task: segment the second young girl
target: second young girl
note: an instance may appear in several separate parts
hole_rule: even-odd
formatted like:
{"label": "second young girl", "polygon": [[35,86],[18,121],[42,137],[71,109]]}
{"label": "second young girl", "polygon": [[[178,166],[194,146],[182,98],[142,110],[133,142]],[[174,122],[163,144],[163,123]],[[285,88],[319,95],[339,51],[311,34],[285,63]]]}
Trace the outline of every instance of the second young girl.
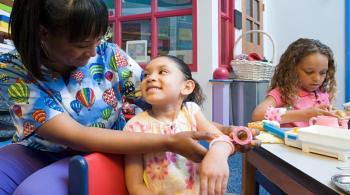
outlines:
{"label": "second young girl", "polygon": [[266,99],[257,106],[252,115],[252,120],[256,121],[265,119],[278,121],[282,127],[304,127],[309,125],[309,119],[313,117],[321,115],[336,116],[331,110],[331,104],[334,98],[336,84],[335,77],[335,63],[332,50],[326,45],[317,40],[311,39],[301,38],[290,44],[282,56],[279,63],[276,67]]}
{"label": "second young girl", "polygon": [[[126,125],[124,130],[135,132],[163,134],[172,134],[183,131],[207,131],[220,135],[211,142],[211,146],[200,167],[195,163],[187,159],[180,155],[170,152],[150,153],[142,155],[127,155],[125,161],[126,177],[126,181],[128,189],[131,194],[199,194],[200,190],[203,194],[223,194],[226,190],[229,171],[227,160],[229,156],[235,151],[235,147],[231,142],[229,137],[224,135],[209,121],[204,117],[199,106],[203,101],[202,92],[199,85],[192,77],[191,72],[187,65],[181,60],[172,56],[161,56],[152,60],[146,67],[144,71],[144,78],[141,84],[141,90],[144,100],[149,104],[151,108],[133,117]],[[199,180],[199,173],[201,176]]]}

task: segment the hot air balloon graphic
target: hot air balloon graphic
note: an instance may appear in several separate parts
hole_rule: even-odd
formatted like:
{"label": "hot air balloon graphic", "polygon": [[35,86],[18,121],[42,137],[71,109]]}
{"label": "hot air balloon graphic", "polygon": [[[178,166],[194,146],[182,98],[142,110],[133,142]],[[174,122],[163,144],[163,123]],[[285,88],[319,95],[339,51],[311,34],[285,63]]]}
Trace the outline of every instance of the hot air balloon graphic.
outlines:
{"label": "hot air balloon graphic", "polygon": [[122,75],[122,79],[126,80],[130,77],[132,76],[132,71],[128,69],[124,69],[121,74]]}
{"label": "hot air balloon graphic", "polygon": [[89,70],[90,74],[97,83],[100,84],[101,80],[103,77],[104,68],[101,64],[95,63],[94,63],[90,65]]}
{"label": "hot air balloon graphic", "polygon": [[45,105],[52,109],[62,112],[64,112],[63,110],[56,101],[52,98],[48,96],[49,97],[45,97],[44,100]]}
{"label": "hot air balloon graphic", "polygon": [[101,44],[97,47],[96,52],[99,56],[104,56],[105,52],[107,48],[107,42],[105,42]]}
{"label": "hot air balloon graphic", "polygon": [[76,79],[76,81],[80,86],[82,79],[83,81],[84,75],[85,74],[81,71],[76,71],[72,73],[71,76],[75,81]]}
{"label": "hot air balloon graphic", "polygon": [[7,64],[0,62],[0,68],[5,69],[3,68],[7,68]]}
{"label": "hot air balloon graphic", "polygon": [[110,71],[107,71],[105,74],[105,78],[109,81],[111,81],[113,79],[114,75],[114,73]]}
{"label": "hot air balloon graphic", "polygon": [[30,93],[29,87],[22,81],[24,80],[18,80],[18,82],[11,85],[8,89],[8,94],[11,100],[12,100],[17,103],[29,103],[28,101]]}
{"label": "hot air balloon graphic", "polygon": [[48,95],[51,97],[55,98],[60,102],[62,102],[62,97],[59,91],[52,89],[48,89],[50,90],[47,90]]}
{"label": "hot air balloon graphic", "polygon": [[33,131],[34,133],[35,128],[33,124],[30,122],[28,121],[24,123],[23,126],[23,136],[26,137],[32,133]]}
{"label": "hot air balloon graphic", "polygon": [[0,75],[0,82],[3,83],[7,83],[10,77],[9,76],[9,75],[3,73],[1,74]]}
{"label": "hot air balloon graphic", "polygon": [[71,101],[70,105],[73,110],[74,110],[77,115],[79,115],[80,112],[82,108],[82,104],[77,100],[72,100],[74,101]]}
{"label": "hot air balloon graphic", "polygon": [[45,111],[41,109],[39,109],[35,110],[32,114],[32,118],[36,121],[40,123],[44,123],[46,119],[46,113]]}
{"label": "hot air balloon graphic", "polygon": [[12,108],[13,111],[18,118],[22,118],[23,114],[22,111],[21,106],[18,105],[14,105]]}
{"label": "hot air balloon graphic", "polygon": [[112,109],[111,108],[107,108],[103,110],[102,113],[102,117],[104,120],[108,120],[110,118],[112,111]]}
{"label": "hot air balloon graphic", "polygon": [[116,57],[115,56],[111,56],[109,63],[109,67],[115,72],[117,72],[118,66],[116,61]]}
{"label": "hot air balloon graphic", "polygon": [[110,89],[105,90],[102,97],[103,97],[103,99],[107,104],[111,106],[116,110],[117,110],[117,103],[115,94],[113,89],[112,88],[108,88]]}
{"label": "hot air balloon graphic", "polygon": [[117,66],[124,67],[128,65],[128,64],[127,60],[125,58],[122,53],[118,50],[117,50],[115,55],[117,64],[119,65]]}
{"label": "hot air balloon graphic", "polygon": [[93,105],[95,101],[95,97],[94,92],[91,88],[84,88],[80,90],[76,93],[76,99],[84,106],[90,111],[91,106]]}
{"label": "hot air balloon graphic", "polygon": [[122,87],[121,91],[123,92],[121,93],[127,96],[134,96],[135,92],[135,87],[133,83],[134,82],[128,81],[127,81],[120,87]]}
{"label": "hot air balloon graphic", "polygon": [[91,124],[90,127],[96,127],[101,128],[105,128],[105,124],[102,122],[98,122]]}

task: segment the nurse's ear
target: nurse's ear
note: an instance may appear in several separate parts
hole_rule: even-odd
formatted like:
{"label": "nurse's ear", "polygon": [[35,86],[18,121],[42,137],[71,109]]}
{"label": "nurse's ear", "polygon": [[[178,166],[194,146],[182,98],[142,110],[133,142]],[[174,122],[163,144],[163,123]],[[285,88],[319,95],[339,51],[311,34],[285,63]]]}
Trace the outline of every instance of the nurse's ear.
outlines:
{"label": "nurse's ear", "polygon": [[45,27],[42,25],[40,25],[40,30],[39,30],[41,42],[46,41],[48,40],[49,32],[46,27]]}

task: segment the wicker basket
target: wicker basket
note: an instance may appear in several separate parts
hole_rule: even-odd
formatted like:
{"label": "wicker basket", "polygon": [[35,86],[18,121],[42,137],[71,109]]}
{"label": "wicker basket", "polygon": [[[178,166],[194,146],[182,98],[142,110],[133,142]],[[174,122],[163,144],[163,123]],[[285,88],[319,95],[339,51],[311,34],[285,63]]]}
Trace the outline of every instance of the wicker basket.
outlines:
{"label": "wicker basket", "polygon": [[270,80],[274,71],[275,66],[273,64],[275,60],[275,44],[271,36],[267,33],[263,31],[259,30],[250,30],[252,31],[248,31],[244,34],[238,37],[234,45],[235,47],[242,38],[244,36],[251,33],[261,33],[266,36],[271,40],[273,49],[273,54],[272,61],[270,62],[256,61],[252,61],[235,59],[231,61],[231,64],[233,71],[232,77],[235,79],[246,80],[258,81],[265,80]]}

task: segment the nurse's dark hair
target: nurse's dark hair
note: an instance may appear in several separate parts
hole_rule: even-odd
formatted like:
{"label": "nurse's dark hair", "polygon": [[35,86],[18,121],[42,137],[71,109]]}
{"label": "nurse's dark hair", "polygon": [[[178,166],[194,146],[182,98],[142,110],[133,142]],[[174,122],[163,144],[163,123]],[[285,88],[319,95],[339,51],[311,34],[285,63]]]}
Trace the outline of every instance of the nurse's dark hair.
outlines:
{"label": "nurse's dark hair", "polygon": [[44,54],[41,45],[40,28],[41,26],[45,28],[52,34],[67,40],[72,43],[77,42],[91,38],[97,38],[102,36],[107,32],[108,24],[108,13],[107,8],[102,0],[15,0],[13,6],[10,18],[10,27],[11,37],[24,65],[32,75],[39,79],[43,79],[40,67],[41,65],[40,59]]}
{"label": "nurse's dark hair", "polygon": [[191,101],[197,103],[198,105],[202,105],[205,99],[205,97],[201,88],[199,84],[192,76],[191,71],[188,65],[184,61],[177,57],[170,55],[167,55],[158,57],[165,57],[169,59],[174,62],[182,73],[185,80],[190,80],[194,81],[195,85],[195,87],[192,93],[187,96],[183,102],[187,102]]}

